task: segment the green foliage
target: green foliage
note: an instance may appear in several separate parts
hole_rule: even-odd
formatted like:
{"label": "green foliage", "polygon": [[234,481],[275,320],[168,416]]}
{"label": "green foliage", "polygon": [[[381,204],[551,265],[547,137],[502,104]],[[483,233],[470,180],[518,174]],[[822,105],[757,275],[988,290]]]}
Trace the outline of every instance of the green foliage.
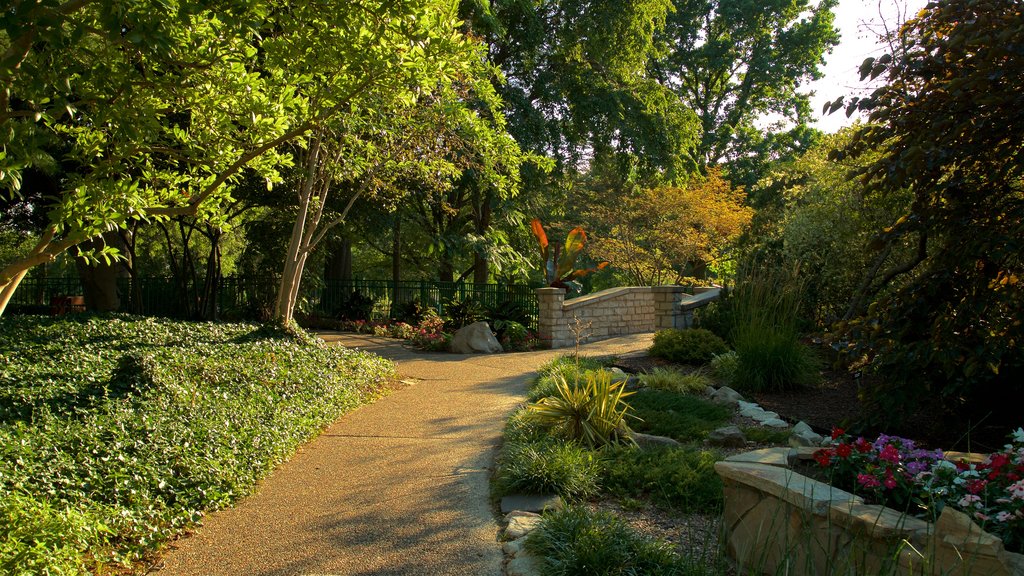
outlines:
{"label": "green foliage", "polygon": [[697,371],[687,373],[675,368],[663,368],[659,367],[646,374],[641,375],[640,379],[644,386],[654,389],[683,393],[703,393],[707,386],[711,386],[711,380],[703,372]]}
{"label": "green foliage", "polygon": [[340,302],[336,317],[339,319],[349,321],[369,321],[373,312],[375,300],[372,296],[364,295],[357,289],[349,294]]}
{"label": "green foliage", "polygon": [[529,405],[528,409],[536,422],[548,429],[556,436],[583,443],[592,447],[629,440],[630,429],[625,419],[631,407],[623,400],[633,393],[624,391],[624,382],[612,382],[611,374],[605,371],[585,372],[583,381],[572,385],[564,377],[555,377],[556,394],[543,398]]}
{"label": "green foliage", "polygon": [[694,327],[708,330],[722,338],[731,346],[732,342],[731,332],[733,324],[732,313],[729,300],[730,288],[723,288],[717,301],[713,301],[694,311]]}
{"label": "green foliage", "polygon": [[788,440],[791,435],[791,431],[786,429],[777,429],[760,426],[750,426],[740,428],[749,442],[751,441],[757,444],[782,445],[788,445]]}
{"label": "green foliage", "polygon": [[721,459],[720,455],[714,452],[689,448],[664,448],[653,450],[618,449],[606,455],[601,485],[611,494],[621,497],[632,497],[649,499],[662,506],[685,513],[710,513],[720,510],[723,504],[723,490],[722,481],[714,469],[714,463]]}
{"label": "green foliage", "polygon": [[581,575],[606,576],[630,574],[654,576],[680,575],[690,573],[687,562],[674,553],[669,544],[647,538],[636,533],[623,521],[606,512],[590,512],[584,507],[570,507],[546,514],[540,526],[527,537],[527,549],[545,560],[541,572],[544,576],[574,576]]}
{"label": "green foliage", "polygon": [[684,443],[703,440],[709,432],[725,424],[731,416],[732,410],[702,398],[687,394],[657,390],[641,390],[633,395],[630,402],[637,420],[631,425],[636,431],[670,437]]}
{"label": "green foliage", "polygon": [[734,387],[751,391],[781,391],[813,385],[819,380],[819,364],[813,351],[799,341],[798,325],[800,320],[801,299],[804,285],[798,271],[785,268],[761,268],[745,272],[730,296],[733,319],[732,334],[739,360],[733,381]]}
{"label": "green foliage", "polygon": [[597,494],[601,468],[600,461],[595,453],[573,442],[563,442],[551,439],[528,442],[518,442],[507,439],[497,464],[498,468],[495,481],[496,496],[518,493],[535,494],[557,494],[568,500],[586,499]]}
{"label": "green foliage", "polygon": [[[222,507],[252,490],[257,481],[340,414],[376,397],[394,370],[389,362],[310,339],[301,340],[277,329],[240,324],[195,324],[124,316],[82,317],[67,319],[13,317],[0,320],[0,494],[20,494],[17,507],[25,522],[16,524],[20,539],[4,542],[2,563],[17,557],[39,562],[40,548],[56,542],[53,531],[60,525],[63,548],[53,547],[53,572],[84,562],[130,562],[141,558],[199,519],[205,511]],[[26,570],[17,559],[15,573]]]}
{"label": "green foliage", "polygon": [[444,320],[444,330],[447,332],[453,332],[467,325],[480,321],[484,319],[484,312],[479,302],[470,297],[463,299],[454,298],[445,303],[443,316]]}
{"label": "green foliage", "polygon": [[[806,123],[810,120],[809,97],[800,91],[801,85],[820,76],[824,56],[839,40],[832,11],[837,2],[829,1],[813,3],[808,0],[792,0],[771,3],[753,2],[724,5],[716,2],[685,2],[680,0],[673,3],[676,9],[669,15],[665,29],[658,37],[665,49],[653,66],[660,71],[659,79],[700,117],[704,137],[693,153],[700,165],[715,165],[727,158],[742,160],[757,150],[759,159],[776,157],[799,145],[806,136]],[[753,123],[765,114],[779,114],[799,125],[788,138],[766,136]]]}
{"label": "green foliage", "polygon": [[715,355],[712,359],[710,365],[713,376],[719,381],[725,383],[731,383],[735,381],[735,375],[738,369],[739,357],[735,351],[730,351],[723,354]]}
{"label": "green foliage", "polygon": [[648,353],[653,356],[663,358],[672,362],[683,364],[704,364],[710,361],[714,355],[728,352],[728,347],[723,339],[709,331],[704,329],[668,329],[659,331],[655,335],[653,345]]}
{"label": "green foliage", "polygon": [[436,312],[429,306],[421,302],[418,297],[399,304],[395,305],[395,319],[406,323],[415,326],[419,325],[424,318],[430,315],[436,316]]}
{"label": "green foliage", "polygon": [[604,362],[600,359],[583,356],[564,355],[548,362],[539,369],[540,375],[531,385],[528,395],[528,400],[533,402],[546,397],[555,395],[557,391],[557,383],[562,380],[574,385],[585,380],[585,374],[590,371],[596,371],[603,370],[605,366]]}
{"label": "green foliage", "polygon": [[11,576],[26,576],[45,573],[57,576],[75,576],[89,572],[87,557],[89,551],[104,544],[110,536],[110,531],[103,523],[110,512],[94,507],[90,510],[80,510],[69,506],[55,507],[45,498],[29,496],[19,492],[4,492],[0,504],[0,569]]}
{"label": "green foliage", "polygon": [[[882,77],[886,83],[866,98],[851,101],[848,108],[869,111],[872,123],[854,136],[854,141],[834,157],[879,150],[880,156],[860,172],[869,193],[886,198],[910,189],[913,198],[902,216],[879,231],[872,246],[875,262],[886,264],[869,270],[849,312],[849,337],[866,345],[884,382],[870,392],[873,402],[871,417],[875,424],[893,424],[925,400],[938,427],[963,432],[981,419],[994,426],[1017,426],[1013,407],[1024,392],[1024,323],[1024,259],[1024,184],[1024,143],[1019,136],[1024,130],[1024,58],[1017,48],[1024,40],[1019,4],[1013,0],[947,1],[932,2],[899,31],[894,43],[906,49],[863,62],[861,76]],[[891,265],[883,261],[890,251],[905,245],[911,246],[910,255]],[[828,107],[836,110],[844,104],[839,100]]]}

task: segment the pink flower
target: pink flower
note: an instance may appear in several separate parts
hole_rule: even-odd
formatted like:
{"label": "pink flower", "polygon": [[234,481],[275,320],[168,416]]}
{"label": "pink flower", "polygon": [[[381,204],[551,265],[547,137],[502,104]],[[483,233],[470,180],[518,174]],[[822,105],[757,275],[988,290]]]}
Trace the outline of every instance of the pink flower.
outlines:
{"label": "pink flower", "polygon": [[857,475],[857,480],[859,484],[866,488],[876,488],[881,485],[877,478],[872,475],[863,473]]}
{"label": "pink flower", "polygon": [[893,463],[898,463],[900,459],[899,453],[896,447],[890,444],[888,444],[883,448],[879,454],[879,459]]}
{"label": "pink flower", "polygon": [[897,482],[895,478],[890,474],[885,479],[883,483],[887,489],[893,489],[897,487]]}

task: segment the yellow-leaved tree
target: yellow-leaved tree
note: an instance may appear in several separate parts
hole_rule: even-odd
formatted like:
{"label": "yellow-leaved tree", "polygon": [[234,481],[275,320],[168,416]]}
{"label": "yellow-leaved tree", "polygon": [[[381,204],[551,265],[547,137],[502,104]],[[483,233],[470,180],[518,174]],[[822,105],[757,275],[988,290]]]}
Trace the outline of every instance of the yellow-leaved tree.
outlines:
{"label": "yellow-leaved tree", "polygon": [[628,283],[638,285],[655,285],[680,282],[687,277],[705,278],[711,265],[721,263],[727,256],[729,247],[750,222],[753,212],[745,203],[745,194],[741,189],[733,188],[717,169],[711,169],[705,177],[692,180],[686,187],[660,187],[647,189],[623,198],[613,205],[597,207],[591,213],[596,229],[604,232],[594,234],[590,253],[596,258],[611,261],[613,269]]}

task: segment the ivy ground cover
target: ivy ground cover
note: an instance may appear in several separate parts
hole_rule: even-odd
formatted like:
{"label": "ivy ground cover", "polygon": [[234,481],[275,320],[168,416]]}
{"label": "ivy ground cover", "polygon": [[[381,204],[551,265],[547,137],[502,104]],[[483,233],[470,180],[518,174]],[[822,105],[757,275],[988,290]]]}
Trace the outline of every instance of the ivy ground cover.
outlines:
{"label": "ivy ground cover", "polygon": [[125,316],[84,317],[65,319],[14,317],[0,319],[0,574],[75,574],[106,571],[103,567],[136,564],[177,533],[199,520],[206,511],[223,507],[250,491],[256,482],[339,415],[382,394],[395,367],[381,358],[326,345],[315,339],[248,324],[201,324]]}

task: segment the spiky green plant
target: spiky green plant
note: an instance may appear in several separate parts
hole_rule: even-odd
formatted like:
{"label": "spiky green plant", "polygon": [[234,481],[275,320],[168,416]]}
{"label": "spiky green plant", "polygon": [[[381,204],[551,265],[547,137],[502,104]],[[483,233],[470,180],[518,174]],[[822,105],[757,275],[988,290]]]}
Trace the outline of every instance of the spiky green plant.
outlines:
{"label": "spiky green plant", "polygon": [[592,447],[629,440],[631,431],[625,419],[632,408],[623,400],[632,393],[624,390],[625,381],[612,382],[611,373],[600,371],[584,373],[584,382],[572,385],[563,377],[556,375],[556,394],[542,399],[528,406],[530,417],[540,425],[567,439],[581,442]]}

